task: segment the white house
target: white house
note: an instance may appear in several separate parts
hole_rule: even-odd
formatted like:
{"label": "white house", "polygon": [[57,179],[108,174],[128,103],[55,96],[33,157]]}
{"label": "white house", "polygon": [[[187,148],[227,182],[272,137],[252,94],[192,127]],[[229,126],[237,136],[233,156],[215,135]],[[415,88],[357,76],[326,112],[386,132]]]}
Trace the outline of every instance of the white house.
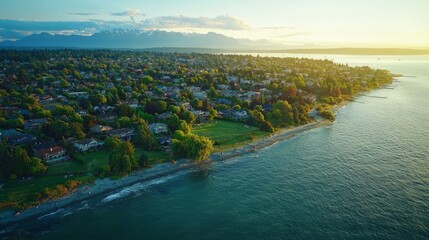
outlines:
{"label": "white house", "polygon": [[104,145],[104,142],[98,140],[93,138],[89,138],[91,139],[85,139],[75,143],[74,145],[76,149],[83,152],[89,150],[89,149],[98,147]]}
{"label": "white house", "polygon": [[154,134],[166,133],[168,132],[168,128],[166,124],[164,123],[153,123],[148,126],[150,131]]}
{"label": "white house", "polygon": [[195,116],[198,121],[201,122],[207,121],[209,117],[209,112],[205,111],[198,110],[196,111],[192,111],[192,112]]}
{"label": "white house", "polygon": [[239,120],[243,119],[247,119],[249,117],[246,111],[242,109],[243,110],[238,110],[233,113],[233,119]]}
{"label": "white house", "polygon": [[200,92],[193,92],[193,94],[195,97],[196,98],[200,100],[203,100],[207,98],[207,93],[203,91],[198,91]]}

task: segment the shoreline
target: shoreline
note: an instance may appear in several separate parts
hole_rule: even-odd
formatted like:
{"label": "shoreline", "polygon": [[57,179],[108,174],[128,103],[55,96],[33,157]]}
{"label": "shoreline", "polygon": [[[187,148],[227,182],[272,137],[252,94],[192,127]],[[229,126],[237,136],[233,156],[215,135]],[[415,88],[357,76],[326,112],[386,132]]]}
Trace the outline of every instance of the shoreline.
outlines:
{"label": "shoreline", "polygon": [[[29,208],[24,210],[18,214],[12,210],[8,210],[0,211],[0,228],[5,229],[0,235],[9,233],[14,230],[6,228],[12,228],[21,222],[29,220],[34,220],[73,204],[111,193],[138,183],[145,182],[180,172],[184,170],[196,167],[199,164],[187,159],[180,159],[175,164],[167,163],[159,164],[147,169],[135,171],[126,176],[116,180],[108,178],[102,179],[96,179],[93,183],[80,186],[73,192],[65,196],[55,200],[48,201],[38,206]],[[208,157],[213,161],[223,161],[257,151],[272,145],[277,142],[289,139],[305,132],[309,130],[328,125],[333,123],[325,119],[317,119],[316,121],[307,124],[280,130],[266,137],[233,149],[217,153],[213,153]],[[348,104],[351,101],[344,101],[332,107],[334,114],[340,109]]]}

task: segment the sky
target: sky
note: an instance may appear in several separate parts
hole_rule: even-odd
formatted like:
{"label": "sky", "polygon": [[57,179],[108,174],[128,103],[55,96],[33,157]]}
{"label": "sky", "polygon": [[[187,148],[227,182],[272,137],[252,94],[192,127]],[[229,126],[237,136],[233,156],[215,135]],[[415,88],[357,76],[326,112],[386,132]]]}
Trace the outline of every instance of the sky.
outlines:
{"label": "sky", "polygon": [[388,47],[429,48],[429,0],[361,0],[357,1],[345,0],[181,0],[74,0],[70,1],[50,0],[0,0],[0,40],[15,40],[34,33],[47,32],[58,34],[73,34],[90,35],[96,32],[118,28],[149,30],[157,29],[171,31],[204,33],[214,32],[237,38],[247,38],[253,40],[264,39],[287,46],[318,47]]}

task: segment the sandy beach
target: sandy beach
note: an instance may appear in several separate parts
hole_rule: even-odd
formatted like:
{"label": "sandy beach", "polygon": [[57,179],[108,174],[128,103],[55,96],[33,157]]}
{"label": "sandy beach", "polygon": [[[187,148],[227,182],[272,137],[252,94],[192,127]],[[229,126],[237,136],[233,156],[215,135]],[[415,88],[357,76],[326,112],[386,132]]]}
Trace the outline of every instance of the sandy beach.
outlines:
{"label": "sandy beach", "polygon": [[[147,169],[139,170],[117,180],[113,180],[109,178],[102,179],[98,179],[93,183],[81,186],[72,193],[57,200],[49,201],[38,206],[27,209],[19,213],[9,210],[0,212],[0,229],[5,229],[22,221],[26,221],[35,219],[58,210],[74,203],[78,203],[88,199],[112,193],[118,190],[138,183],[152,180],[180,172],[181,171],[192,168],[196,166],[194,162],[186,159],[182,159],[174,163],[165,163],[157,165]],[[210,155],[210,161],[222,161],[254,152],[269,146],[277,142],[291,138],[311,129],[331,124],[329,120],[319,119],[316,121],[308,124],[286,129],[281,129],[267,137],[234,149],[218,153],[214,153]],[[335,111],[347,104],[347,101],[337,105],[333,110]]]}

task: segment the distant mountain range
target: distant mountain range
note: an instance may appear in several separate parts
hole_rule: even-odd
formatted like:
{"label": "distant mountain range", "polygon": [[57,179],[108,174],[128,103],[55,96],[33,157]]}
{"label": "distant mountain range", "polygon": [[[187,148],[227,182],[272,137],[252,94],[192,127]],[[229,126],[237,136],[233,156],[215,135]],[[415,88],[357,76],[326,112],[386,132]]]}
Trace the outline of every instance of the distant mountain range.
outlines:
{"label": "distant mountain range", "polygon": [[265,40],[252,41],[247,39],[237,39],[223,35],[211,32],[206,34],[171,32],[157,30],[149,31],[115,29],[113,30],[96,33],[90,36],[74,35],[55,35],[47,33],[34,34],[15,41],[5,41],[0,43],[0,47],[23,48],[102,48],[125,49],[160,48],[200,48],[223,49],[256,49],[260,50],[267,49],[285,49],[284,45],[272,43]]}
{"label": "distant mountain range", "polygon": [[143,49],[147,51],[170,52],[179,52],[186,53],[190,52],[211,53],[223,53],[227,52],[234,53],[287,53],[310,54],[335,54],[358,55],[418,55],[429,54],[429,50],[417,49],[381,48],[315,48],[295,49],[291,49],[292,47],[274,43],[264,40],[253,41],[248,39],[237,39],[223,35],[211,32],[206,34],[190,33],[170,32],[158,30],[150,31],[116,29],[114,30],[99,32],[89,36],[75,35],[57,35],[46,33],[34,34],[15,41],[6,41],[0,42],[0,48],[26,49],[39,48],[78,48],[95,49],[99,48],[106,49]]}

